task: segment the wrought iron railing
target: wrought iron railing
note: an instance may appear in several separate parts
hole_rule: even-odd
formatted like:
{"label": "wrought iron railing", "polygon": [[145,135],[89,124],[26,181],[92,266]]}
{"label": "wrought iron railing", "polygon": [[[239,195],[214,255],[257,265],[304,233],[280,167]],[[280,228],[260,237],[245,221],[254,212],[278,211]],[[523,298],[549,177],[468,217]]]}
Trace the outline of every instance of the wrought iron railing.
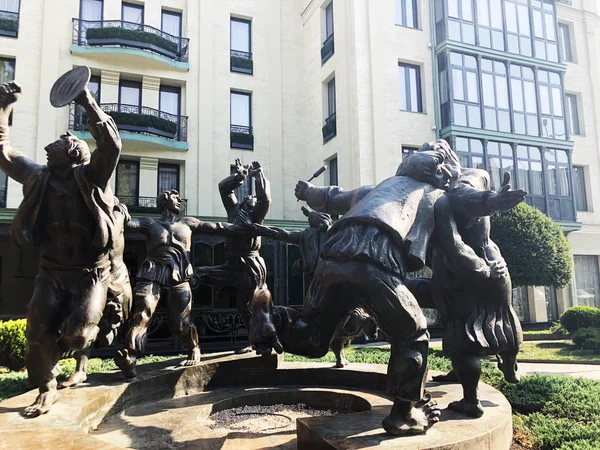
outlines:
{"label": "wrought iron railing", "polygon": [[[182,142],[187,142],[187,124],[188,120],[187,116],[180,116],[168,113],[147,107],[135,105],[129,105],[114,103],[102,103],[100,106],[102,110],[112,117],[120,130],[129,131],[136,133],[151,134]],[[87,131],[87,116],[84,109],[79,105],[72,103],[70,107],[70,118],[69,125],[70,129],[77,131]]]}
{"label": "wrought iron railing", "polygon": [[[121,203],[127,206],[130,213],[139,213],[160,214],[157,205],[157,197],[124,196],[116,194]],[[187,199],[181,199],[180,216],[185,216],[187,212]]]}
{"label": "wrought iron railing", "polygon": [[15,37],[18,35],[19,21],[19,13],[17,12],[8,11],[0,10],[0,36],[4,36]]}
{"label": "wrought iron railing", "polygon": [[118,46],[136,48],[150,51],[167,57],[177,61],[189,62],[189,39],[175,36],[150,26],[146,25],[119,20],[101,21],[85,21],[73,17],[73,30],[72,43],[81,46]]}
{"label": "wrought iron railing", "polygon": [[231,124],[230,129],[230,144],[231,148],[249,149],[253,149],[254,138],[253,133],[252,127],[236,125]]}
{"label": "wrought iron railing", "polygon": [[336,119],[336,113],[332,113],[330,116],[325,119],[325,124],[322,128],[323,139],[324,143],[335,137],[337,132]]}
{"label": "wrought iron railing", "polygon": [[251,74],[253,73],[253,66],[252,53],[234,50],[230,50],[230,70],[236,72]]}
{"label": "wrought iron railing", "polygon": [[322,64],[324,64],[334,53],[334,35],[333,33],[322,43],[321,54]]}

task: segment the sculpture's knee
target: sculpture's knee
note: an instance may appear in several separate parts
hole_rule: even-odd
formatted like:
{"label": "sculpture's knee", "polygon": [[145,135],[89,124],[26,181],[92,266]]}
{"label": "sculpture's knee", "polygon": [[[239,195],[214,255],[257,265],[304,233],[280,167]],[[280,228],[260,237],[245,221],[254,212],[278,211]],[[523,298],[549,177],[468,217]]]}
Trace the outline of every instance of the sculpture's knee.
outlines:
{"label": "sculpture's knee", "polygon": [[64,346],[70,350],[79,351],[85,350],[87,348],[93,343],[97,336],[100,328],[96,325],[88,325],[88,326],[75,330],[65,332],[61,337],[61,341]]}

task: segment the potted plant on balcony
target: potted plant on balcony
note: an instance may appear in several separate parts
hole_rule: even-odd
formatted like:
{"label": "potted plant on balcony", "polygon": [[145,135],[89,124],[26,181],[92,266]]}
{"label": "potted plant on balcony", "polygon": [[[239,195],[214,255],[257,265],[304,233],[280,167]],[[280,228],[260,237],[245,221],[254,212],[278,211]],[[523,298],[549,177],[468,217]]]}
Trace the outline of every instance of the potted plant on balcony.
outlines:
{"label": "potted plant on balcony", "polygon": [[139,30],[127,29],[120,27],[105,27],[101,28],[87,28],[86,35],[87,44],[93,46],[114,45],[118,45],[149,50],[176,60],[180,55],[178,44],[160,35],[160,31],[157,30],[157,34],[150,32]]}

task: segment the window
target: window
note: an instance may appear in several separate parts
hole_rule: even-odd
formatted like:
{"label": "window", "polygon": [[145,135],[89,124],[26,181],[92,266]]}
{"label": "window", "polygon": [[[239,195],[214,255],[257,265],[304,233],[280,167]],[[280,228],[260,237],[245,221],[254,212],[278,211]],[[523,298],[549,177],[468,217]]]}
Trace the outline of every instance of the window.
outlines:
{"label": "window", "polygon": [[325,37],[321,49],[321,59],[323,65],[334,53],[334,29],[333,6],[333,2],[331,2],[325,7],[324,14],[324,25]]}
{"label": "window", "polygon": [[492,142],[491,141],[487,143],[487,165],[491,180],[491,189],[497,191],[501,188],[505,173],[509,173],[512,179],[514,179],[514,167],[513,150],[511,145],[507,143]]}
{"label": "window", "polygon": [[565,100],[566,114],[568,130],[570,135],[580,135],[580,128],[577,97],[575,94],[565,94]]}
{"label": "window", "polygon": [[478,44],[483,47],[492,48],[501,51],[505,51],[502,0],[479,0],[477,4],[478,30]]}
{"label": "window", "polygon": [[116,174],[116,185],[115,194],[123,204],[134,206],[138,204],[139,182],[139,161],[125,161],[121,160],[118,164]]}
{"label": "window", "polygon": [[[241,200],[245,197],[254,194],[254,185],[251,177],[247,177],[244,181],[242,185],[235,190],[236,197]],[[230,175],[234,175],[236,172],[236,168],[233,164],[230,168]]]}
{"label": "window", "polygon": [[175,190],[180,191],[179,180],[179,175],[180,169],[179,165],[172,164],[158,163],[158,171],[157,196],[164,192],[168,190]]}
{"label": "window", "polygon": [[122,21],[142,25],[144,22],[144,6],[135,4],[127,3],[122,3]]}
{"label": "window", "polygon": [[253,70],[251,47],[251,21],[242,19],[231,18],[230,23],[230,47],[231,63],[230,70],[232,71],[252,74]]}
{"label": "window", "polygon": [[6,208],[7,190],[7,185],[8,179],[6,175],[3,171],[0,171],[0,208]]}
{"label": "window", "polygon": [[88,89],[93,96],[97,103],[101,103],[100,97],[101,93],[101,80],[99,76],[96,76],[92,75],[89,82],[88,83]]}
{"label": "window", "polygon": [[448,38],[452,40],[458,41],[470,44],[475,44],[475,35],[474,14],[472,0],[448,0]]}
{"label": "window", "polygon": [[536,147],[530,147],[522,145],[517,145],[517,172],[516,187],[525,190],[528,194],[526,199],[527,203],[539,209],[543,212],[546,212],[546,204],[544,182],[541,153],[540,149]]}
{"label": "window", "polygon": [[402,146],[402,160],[403,160],[417,151],[418,151],[418,147],[406,146]]}
{"label": "window", "polygon": [[[0,84],[7,83],[15,79],[15,69],[16,63],[15,59],[3,58],[0,57]],[[13,113],[12,111],[9,117],[9,126],[12,125]]]}
{"label": "window", "polygon": [[423,112],[421,93],[420,67],[414,65],[399,63],[400,108],[401,111],[418,112]]}
{"label": "window", "polygon": [[182,13],[165,10],[162,10],[161,21],[161,30],[164,32],[177,37],[181,37],[182,33]]}
{"label": "window", "polygon": [[530,317],[529,304],[527,290],[527,286],[520,286],[513,289],[513,296],[512,305],[518,317],[521,322],[530,322]]}
{"label": "window", "polygon": [[544,157],[546,164],[546,182],[548,197],[548,209],[547,214],[552,218],[556,220],[575,221],[575,209],[574,200],[572,196],[569,159],[566,151],[555,149],[546,149],[544,153]]}
{"label": "window", "polygon": [[125,112],[129,113],[140,114],[141,110],[141,105],[142,83],[133,81],[124,80],[120,80],[119,89],[119,106],[120,112]]}
{"label": "window", "polygon": [[585,172],[583,166],[573,166],[574,183],[575,191],[575,202],[577,211],[588,211],[587,195],[586,191]]}
{"label": "window", "polygon": [[19,15],[19,6],[20,0],[0,0],[0,21],[4,22],[0,28],[0,36],[13,37],[18,37]]}
{"label": "window", "polygon": [[460,163],[464,167],[480,169],[485,169],[484,162],[483,144],[481,140],[458,137],[455,140],[454,148],[460,159]]}
{"label": "window", "polygon": [[506,26],[507,35],[508,51],[526,56],[532,56],[532,50],[531,33],[528,0],[505,0]]}
{"label": "window", "polygon": [[598,256],[594,255],[588,256],[578,255],[574,255],[575,275],[576,297],[577,305],[582,306],[587,306],[600,307],[600,278],[599,271]]}
{"label": "window", "polygon": [[339,185],[338,176],[338,162],[337,157],[336,157],[329,159],[329,186],[337,186]]}
{"label": "window", "polygon": [[558,73],[551,72],[543,70],[538,70],[538,79],[539,97],[542,120],[541,136],[558,139],[566,139],[565,119],[563,111],[563,95],[561,79]]}
{"label": "window", "polygon": [[511,88],[514,128],[514,132],[520,134],[525,134],[533,136],[538,136],[539,132],[536,97],[536,89],[533,69],[512,64],[510,67]]}
{"label": "window", "polygon": [[477,62],[475,57],[469,55],[465,55],[454,52],[450,54],[453,98],[453,102],[454,124],[464,126],[475,128],[481,128],[481,118]]}
{"label": "window", "polygon": [[559,23],[558,25],[559,39],[561,58],[563,61],[572,62],[574,61],[571,43],[571,37],[570,28],[568,24]]}
{"label": "window", "polygon": [[103,0],[81,0],[80,7],[80,14],[79,16],[81,20],[90,21],[103,21]]}
{"label": "window", "polygon": [[396,0],[396,24],[406,27],[413,28],[418,28],[418,19],[417,0]]}
{"label": "window", "polygon": [[535,55],[537,58],[557,62],[559,61],[558,54],[558,47],[556,34],[556,30],[553,0],[531,0],[532,8],[531,10],[533,22]]}
{"label": "window", "polygon": [[251,110],[251,94],[231,91],[230,96],[231,105],[230,108],[230,123],[231,141],[230,143],[232,148],[253,149],[252,119]]}
{"label": "window", "polygon": [[164,119],[176,122],[180,115],[181,101],[181,90],[179,87],[162,85],[161,84],[159,94],[159,103],[160,117]]}
{"label": "window", "polygon": [[481,66],[483,93],[484,113],[485,129],[498,131],[511,132],[509,104],[508,83],[506,64],[486,59],[481,59]]}
{"label": "window", "polygon": [[324,144],[335,136],[337,132],[336,115],[336,95],[335,78],[333,78],[327,83],[326,98],[326,114],[325,123],[322,129],[323,138]]}

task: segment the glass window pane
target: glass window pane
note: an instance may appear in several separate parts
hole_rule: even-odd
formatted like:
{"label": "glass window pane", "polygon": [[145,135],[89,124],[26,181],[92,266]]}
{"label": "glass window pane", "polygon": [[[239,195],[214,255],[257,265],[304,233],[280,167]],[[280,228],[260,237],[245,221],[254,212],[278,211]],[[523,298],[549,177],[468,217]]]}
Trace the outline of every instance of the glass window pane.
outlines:
{"label": "glass window pane", "polygon": [[577,305],[582,306],[587,306],[600,307],[600,274],[598,260],[598,256],[595,255],[587,256],[574,255],[575,275],[575,285],[576,289]]}
{"label": "glass window pane", "polygon": [[[116,183],[116,195],[120,197],[138,197],[138,166],[137,162],[125,161],[120,161],[117,166]],[[123,203],[129,204],[126,199],[122,199]]]}
{"label": "glass window pane", "polygon": [[523,5],[518,5],[518,15],[519,31],[521,35],[530,36],[531,34],[529,23],[529,14],[528,7]]}
{"label": "glass window pane", "polygon": [[123,3],[122,8],[122,20],[126,22],[136,23],[139,24],[143,24],[144,8],[141,6]]}
{"label": "glass window pane", "polygon": [[454,119],[454,123],[457,125],[463,126],[467,126],[467,122],[466,105],[462,104],[454,103],[453,105]]}
{"label": "glass window pane", "polygon": [[103,16],[103,0],[81,0],[80,19],[88,21],[101,21]]}
{"label": "glass window pane", "polygon": [[503,27],[502,17],[503,17],[501,0],[490,0],[491,17],[492,27],[498,29],[502,29]]}
{"label": "glass window pane", "polygon": [[479,102],[478,86],[478,82],[476,73],[472,72],[466,72],[467,80],[467,93],[468,101],[473,103]]}
{"label": "glass window pane", "polygon": [[513,102],[513,106],[514,110],[519,111],[524,111],[524,100],[522,84],[520,80],[511,79],[512,98]]}
{"label": "glass window pane", "polygon": [[463,72],[459,69],[452,69],[453,85],[454,94],[454,98],[458,100],[465,100],[464,88],[463,81]]}
{"label": "glass window pane", "polygon": [[531,113],[537,113],[536,95],[535,84],[532,82],[524,82],[525,106],[525,111]]}
{"label": "glass window pane", "polygon": [[179,115],[179,106],[180,94],[178,89],[163,89],[161,86],[160,95],[160,99],[159,103],[161,112],[165,112],[169,114],[175,115]]}
{"label": "glass window pane", "polygon": [[167,11],[162,11],[162,31],[163,31],[174,36],[181,37],[182,19],[181,14]]}
{"label": "glass window pane", "polygon": [[489,106],[495,106],[495,100],[494,87],[493,76],[490,74],[482,74],[483,96],[484,101],[484,105]]}
{"label": "glass window pane", "polygon": [[497,107],[505,109],[508,109],[509,105],[508,99],[508,95],[507,78],[505,77],[501,77],[497,76],[495,80],[496,93],[496,97]]}
{"label": "glass window pane", "polygon": [[580,166],[574,166],[573,169],[574,176],[575,194],[576,207],[577,211],[588,211],[587,201],[586,188],[585,180],[584,167]]}
{"label": "glass window pane", "polygon": [[248,127],[250,126],[250,95],[237,93],[231,92],[231,124],[236,125]]}
{"label": "glass window pane", "polygon": [[563,116],[562,101],[562,96],[561,89],[559,88],[552,88],[552,96],[553,110],[553,114],[556,116]]}
{"label": "glass window pane", "polygon": [[158,169],[158,184],[157,195],[168,190],[179,190],[179,168],[177,165],[167,164],[159,164]]}
{"label": "glass window pane", "polygon": [[409,68],[408,72],[409,74],[409,82],[410,94],[411,104],[410,111],[417,112],[419,111],[418,102],[419,98],[417,90],[418,81],[417,78],[417,71],[413,68]]}
{"label": "glass window pane", "polygon": [[554,21],[554,16],[553,14],[545,13],[544,16],[545,23],[546,39],[550,40],[551,41],[556,41],[556,38],[554,26],[555,26]]}
{"label": "glass window pane", "polygon": [[541,113],[547,115],[551,114],[550,97],[549,87],[544,85],[539,86],[540,92],[540,97]]}
{"label": "glass window pane", "polygon": [[478,24],[481,26],[489,26],[489,16],[488,1],[490,0],[481,0],[481,1],[477,3],[477,10]]}
{"label": "glass window pane", "polygon": [[231,19],[231,49],[233,50],[250,53],[250,22],[237,20]]}
{"label": "glass window pane", "polygon": [[481,128],[481,117],[480,110],[479,106],[468,106],[468,114],[469,118],[468,119],[469,123],[468,126],[470,127],[477,128]]}
{"label": "glass window pane", "polygon": [[538,10],[534,10],[532,14],[533,18],[534,28],[534,33],[535,37],[544,38],[542,12]]}
{"label": "glass window pane", "polygon": [[120,89],[120,105],[126,105],[141,106],[141,86],[139,85],[136,86],[132,81],[127,84],[121,84]]}
{"label": "glass window pane", "polygon": [[465,20],[469,21],[473,21],[473,17],[472,0],[461,0],[462,12],[462,19]]}
{"label": "glass window pane", "polygon": [[506,13],[507,31],[517,33],[518,31],[517,14],[516,9],[516,5],[512,3],[507,2],[505,5]]}
{"label": "glass window pane", "polygon": [[451,17],[459,18],[459,11],[458,0],[448,0],[448,15]]}

